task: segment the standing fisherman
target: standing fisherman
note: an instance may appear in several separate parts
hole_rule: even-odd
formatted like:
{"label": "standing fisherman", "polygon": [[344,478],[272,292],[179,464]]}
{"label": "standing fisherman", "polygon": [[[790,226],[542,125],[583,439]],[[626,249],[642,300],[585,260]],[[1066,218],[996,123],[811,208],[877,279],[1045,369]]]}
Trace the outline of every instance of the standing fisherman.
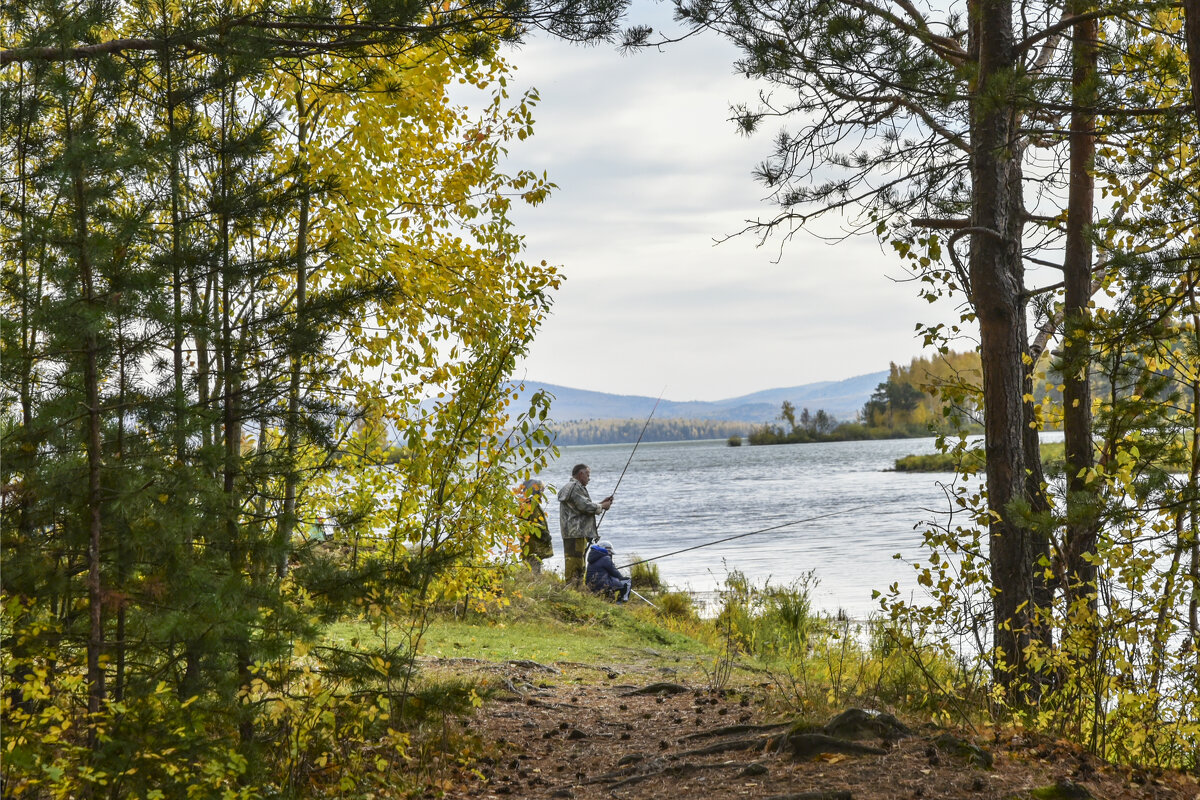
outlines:
{"label": "standing fisherman", "polygon": [[577,583],[584,573],[584,556],[588,541],[597,539],[597,516],[611,508],[613,499],[611,495],[598,503],[592,501],[586,488],[590,479],[590,468],[584,464],[578,464],[572,470],[572,478],[557,492],[560,505],[560,529],[564,550],[564,580]]}

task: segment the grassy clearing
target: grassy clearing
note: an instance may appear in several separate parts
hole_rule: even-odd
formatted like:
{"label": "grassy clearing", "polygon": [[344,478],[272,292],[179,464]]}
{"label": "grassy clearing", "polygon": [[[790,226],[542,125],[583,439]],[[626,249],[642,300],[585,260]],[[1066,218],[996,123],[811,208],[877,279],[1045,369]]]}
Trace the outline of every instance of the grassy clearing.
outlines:
{"label": "grassy clearing", "polygon": [[[782,712],[823,718],[852,703],[924,715],[936,713],[938,685],[951,685],[956,678],[940,655],[926,652],[920,669],[912,662],[912,646],[900,650],[881,627],[813,613],[808,597],[815,582],[810,575],[787,586],[754,586],[738,573],[731,573],[721,594],[721,609],[715,618],[699,619],[686,595],[674,593],[647,594],[659,609],[637,601],[620,605],[566,587],[553,575],[535,577],[520,571],[507,579],[501,597],[436,609],[422,638],[418,655],[427,659],[477,659],[498,663],[524,659],[550,665],[567,662],[616,668],[669,669],[676,680],[713,689],[733,688],[748,682],[773,684],[772,701]],[[331,640],[371,637],[374,633],[362,626],[335,626],[326,633]]]}
{"label": "grassy clearing", "polygon": [[572,603],[562,603],[550,613],[567,613],[566,617],[546,619],[522,619],[503,612],[487,619],[473,613],[466,619],[438,619],[425,635],[422,654],[443,657],[469,656],[489,660],[529,659],[546,663],[563,660],[599,663],[622,658],[623,654],[644,652],[648,648],[666,648],[678,654],[706,655],[711,653],[702,642],[661,626],[646,614],[622,608],[607,609],[591,615],[579,616]]}
{"label": "grassy clearing", "polygon": [[[670,596],[665,614],[636,599],[621,605],[565,587],[555,576],[536,577],[518,573],[506,583],[503,598],[437,609],[421,641],[419,656],[442,658],[472,658],[498,662],[523,659],[549,664],[561,661],[601,664],[660,659],[681,668],[694,669],[695,662],[713,659],[717,650],[684,596]],[[377,641],[379,636],[365,625],[337,624],[326,630],[327,641],[344,645],[357,638],[360,642]]]}

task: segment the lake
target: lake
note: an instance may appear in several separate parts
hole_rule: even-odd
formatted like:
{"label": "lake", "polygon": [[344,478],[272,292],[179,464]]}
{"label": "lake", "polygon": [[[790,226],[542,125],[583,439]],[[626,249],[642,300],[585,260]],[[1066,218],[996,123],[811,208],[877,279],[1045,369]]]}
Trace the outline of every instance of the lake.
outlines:
{"label": "lake", "polygon": [[[721,586],[729,570],[739,570],[757,583],[788,584],[810,570],[815,573],[814,607],[832,613],[843,610],[852,618],[863,619],[879,609],[870,592],[899,581],[906,593],[918,591],[912,568],[894,554],[910,561],[921,558],[923,522],[944,517],[949,507],[944,487],[955,478],[951,473],[904,473],[889,471],[900,456],[935,452],[934,438],[920,439],[730,447],[725,440],[640,444],[616,493],[614,505],[599,524],[601,537],[613,541],[618,565],[710,542],[727,537],[791,523],[797,524],[657,560],[662,579],[673,587],[705,594]],[[631,453],[633,445],[563,446],[560,457],[539,477],[556,487],[565,483],[575,463],[591,466],[590,494],[596,502],[611,493]],[[547,566],[562,574],[562,548],[558,533],[558,501],[550,494],[546,503],[556,553]]]}

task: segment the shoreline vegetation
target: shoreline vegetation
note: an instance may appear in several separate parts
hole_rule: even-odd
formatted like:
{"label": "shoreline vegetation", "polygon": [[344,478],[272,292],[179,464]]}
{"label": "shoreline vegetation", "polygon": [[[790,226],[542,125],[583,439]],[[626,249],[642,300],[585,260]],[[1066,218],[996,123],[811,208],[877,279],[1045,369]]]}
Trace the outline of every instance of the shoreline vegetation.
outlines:
{"label": "shoreline vegetation", "polygon": [[812,413],[806,408],[798,410],[791,401],[783,401],[777,422],[734,421],[689,419],[612,419],[575,420],[550,423],[557,445],[626,444],[636,441],[645,427],[643,441],[686,441],[706,439],[726,439],[732,447],[742,444],[761,445],[928,437],[947,430],[981,431],[974,402],[959,397],[959,391],[948,392],[948,387],[959,387],[978,374],[978,355],[974,353],[950,353],[937,359],[914,358],[906,368],[891,364],[888,380],[880,383],[853,420],[840,420],[822,408]]}
{"label": "shoreline vegetation", "polygon": [[559,446],[597,445],[602,444],[630,444],[637,440],[645,427],[645,433],[642,439],[646,442],[667,442],[712,439],[724,439],[734,436],[742,437],[748,435],[754,426],[753,422],[668,418],[664,419],[651,419],[648,424],[645,419],[612,418],[608,419],[574,420],[549,424]]}
{"label": "shoreline vegetation", "polygon": [[[902,472],[950,472],[977,473],[982,471],[984,466],[984,456],[981,448],[971,448],[960,452],[942,452],[918,455],[908,455],[896,460],[894,470]],[[1043,442],[1040,446],[1040,456],[1042,465],[1048,475],[1061,475],[1065,468],[1065,444],[1061,442]],[[1154,458],[1154,463],[1160,468],[1170,472],[1182,473],[1189,467],[1185,462],[1168,454]],[[1181,448],[1175,451],[1176,455],[1185,451]]]}
{"label": "shoreline vegetation", "polygon": [[[984,464],[984,454],[981,448],[972,448],[959,452],[942,452],[918,455],[908,455],[896,460],[894,470],[900,472],[955,472],[974,473],[982,471]],[[1065,461],[1065,445],[1060,442],[1041,443],[1040,454],[1043,467],[1049,472],[1061,472]]]}
{"label": "shoreline vegetation", "polygon": [[[714,707],[711,725],[741,723],[739,735],[756,735],[752,721],[768,720],[819,749],[805,757],[774,764],[770,746],[755,758],[783,779],[782,765],[814,764],[827,771],[841,760],[848,771],[863,777],[870,749],[819,750],[843,747],[827,730],[833,719],[868,708],[867,718],[895,720],[892,730],[905,732],[888,743],[893,780],[922,780],[932,766],[944,770],[945,791],[932,786],[924,797],[951,797],[950,783],[979,784],[978,774],[986,774],[993,790],[1009,782],[1025,787],[1022,792],[980,797],[1142,797],[1136,770],[1110,767],[1091,754],[1087,770],[1074,772],[1021,750],[1073,752],[1072,765],[1085,755],[1053,734],[1037,733],[1014,720],[998,723],[990,719],[985,680],[937,642],[924,641],[914,650],[912,636],[885,616],[863,621],[813,611],[809,596],[817,582],[809,575],[786,586],[756,585],[732,571],[719,591],[714,614],[701,616],[687,594],[669,591],[653,563],[632,571],[636,590],[647,598],[620,605],[569,587],[554,574],[532,575],[519,565],[511,568],[492,597],[436,605],[419,645],[420,697],[429,702],[419,716],[430,721],[425,740],[415,736],[410,747],[424,751],[435,739],[458,755],[438,761],[405,787],[413,793],[421,780],[464,797],[485,789],[522,796],[524,782],[537,795],[563,782],[577,798],[608,796],[604,769],[584,766],[615,747],[643,748],[637,723],[616,740],[594,744],[596,720],[629,710],[636,721],[663,712],[647,743],[665,754],[677,738],[692,760],[701,754],[691,739],[709,734],[699,719],[665,707],[677,696],[689,707],[730,702],[728,709]],[[1189,797],[1195,783],[1165,763],[1156,766],[1155,792],[1173,800]],[[329,629],[327,644],[339,648],[364,645],[374,634],[366,624],[342,624]],[[685,775],[656,773],[625,756],[613,780],[666,780],[670,786],[683,785]],[[533,726],[552,708],[572,708],[580,695],[588,697],[589,717]],[[894,785],[862,777],[852,796],[866,800],[893,796]],[[542,751],[580,769],[530,768]],[[707,772],[707,797],[731,797],[716,772]],[[907,746],[921,756],[908,764],[900,739],[919,737]],[[741,744],[739,739],[713,753],[728,760]],[[937,759],[927,756],[930,741],[943,754]],[[1062,784],[1092,794],[1062,794]],[[444,725],[447,715],[461,717],[461,725]],[[620,699],[604,694],[618,686]],[[868,733],[850,737],[868,743]]]}
{"label": "shoreline vegetation", "polygon": [[977,393],[972,387],[977,385],[981,374],[978,352],[950,352],[931,358],[915,357],[907,367],[890,364],[888,378],[879,384],[852,421],[840,421],[823,410],[797,409],[790,401],[783,401],[776,421],[755,427],[748,436],[749,445],[758,445],[919,438],[951,433],[981,434],[982,426]]}

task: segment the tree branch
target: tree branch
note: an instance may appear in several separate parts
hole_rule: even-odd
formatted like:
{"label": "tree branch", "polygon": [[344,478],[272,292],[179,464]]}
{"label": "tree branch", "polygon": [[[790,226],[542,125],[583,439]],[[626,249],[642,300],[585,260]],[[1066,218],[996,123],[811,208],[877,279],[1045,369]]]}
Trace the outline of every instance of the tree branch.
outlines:
{"label": "tree branch", "polygon": [[[429,24],[416,25],[355,22],[346,23],[296,19],[268,19],[260,17],[241,17],[225,20],[219,24],[176,36],[153,38],[125,38],[66,47],[51,46],[10,48],[0,51],[0,66],[21,62],[80,60],[132,51],[160,50],[169,46],[189,48],[197,52],[211,52],[217,49],[215,43],[202,41],[208,37],[223,36],[238,30],[277,31],[295,31],[325,35],[341,35],[347,38],[307,41],[273,38],[270,43],[287,47],[310,48],[325,52],[387,43],[397,37],[417,38],[490,20],[494,22],[516,21],[487,4],[480,3],[481,8],[472,8],[468,2],[464,7],[443,15]],[[534,10],[521,19],[536,25],[554,17],[553,13]]]}
{"label": "tree branch", "polygon": [[909,222],[910,225],[921,228],[947,230],[957,230],[967,228],[970,224],[970,220],[964,219],[912,218]]}
{"label": "tree branch", "polygon": [[1055,36],[1072,27],[1075,23],[1089,19],[1097,19],[1112,15],[1112,10],[1108,8],[1101,8],[1086,13],[1060,17],[1059,21],[1045,29],[1033,34],[1018,42],[1015,46],[1016,52],[1023,52],[1043,40]]}

